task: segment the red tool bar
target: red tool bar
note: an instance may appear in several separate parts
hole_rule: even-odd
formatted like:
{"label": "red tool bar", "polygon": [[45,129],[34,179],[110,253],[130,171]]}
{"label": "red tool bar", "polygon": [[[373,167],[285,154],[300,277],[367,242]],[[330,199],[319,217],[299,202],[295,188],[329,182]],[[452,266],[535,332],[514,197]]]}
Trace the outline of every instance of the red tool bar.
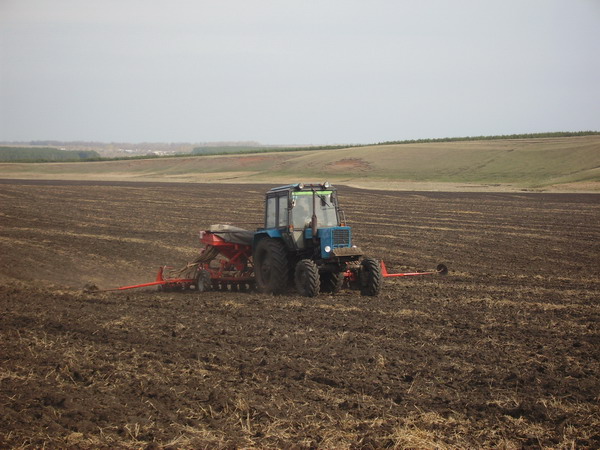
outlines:
{"label": "red tool bar", "polygon": [[102,290],[95,292],[106,292],[131,289],[147,287],[161,285],[166,285],[180,283],[192,284],[197,281],[193,279],[186,279],[180,278],[182,279],[171,279],[146,283],[135,285],[127,286],[123,286],[118,288]]}
{"label": "red tool bar", "polygon": [[382,259],[381,264],[382,273],[383,277],[399,277],[410,276],[431,275],[439,273],[437,272],[418,272],[400,273],[392,274],[388,273],[387,269]]}

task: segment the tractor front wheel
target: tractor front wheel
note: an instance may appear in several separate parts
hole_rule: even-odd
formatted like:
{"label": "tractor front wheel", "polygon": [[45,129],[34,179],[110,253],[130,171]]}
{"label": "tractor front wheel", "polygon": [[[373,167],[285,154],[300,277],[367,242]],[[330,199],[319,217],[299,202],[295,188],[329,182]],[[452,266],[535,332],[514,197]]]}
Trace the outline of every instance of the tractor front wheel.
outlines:
{"label": "tractor front wheel", "polygon": [[378,261],[372,258],[364,258],[361,262],[359,274],[360,286],[361,295],[372,296],[377,296],[380,292],[383,279]]}
{"label": "tractor front wheel", "polygon": [[308,259],[303,259],[298,262],[295,269],[295,284],[297,289],[300,294],[306,297],[314,297],[319,293],[320,285],[320,278],[318,268],[312,260]]}
{"label": "tractor front wheel", "polygon": [[288,280],[288,264],[286,252],[284,245],[281,241],[269,238],[263,238],[257,245],[253,258],[256,283],[259,291],[265,293],[276,294],[280,294],[284,292],[287,286]]}

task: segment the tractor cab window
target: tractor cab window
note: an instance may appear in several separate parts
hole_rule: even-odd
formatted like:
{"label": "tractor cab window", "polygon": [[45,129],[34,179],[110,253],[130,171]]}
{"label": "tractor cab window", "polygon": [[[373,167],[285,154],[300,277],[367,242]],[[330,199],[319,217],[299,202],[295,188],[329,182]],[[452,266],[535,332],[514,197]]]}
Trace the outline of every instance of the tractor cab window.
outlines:
{"label": "tractor cab window", "polygon": [[328,194],[329,195],[321,195],[317,197],[317,212],[318,222],[320,226],[331,227],[338,226],[339,224],[337,213],[335,206],[332,199],[332,195]]}
{"label": "tractor cab window", "polygon": [[278,227],[286,227],[288,220],[288,196],[286,195],[284,196],[280,196],[278,200],[279,205],[278,212]]}
{"label": "tractor cab window", "polygon": [[293,205],[292,215],[293,217],[292,222],[295,229],[302,229],[310,224],[311,219],[312,215],[312,196],[302,195],[293,195]]}
{"label": "tractor cab window", "polygon": [[[313,196],[312,192],[300,192],[293,194],[293,201],[292,220],[294,228],[298,229],[302,229],[310,225],[312,216],[313,200]],[[316,211],[318,227],[333,227],[339,225],[337,213],[331,192],[323,192],[317,193],[316,200]]]}
{"label": "tractor cab window", "polygon": [[288,218],[288,195],[283,195],[278,197],[268,197],[267,200],[265,218],[265,228],[285,227],[287,226]]}
{"label": "tractor cab window", "polygon": [[276,202],[277,198],[275,197],[269,197],[267,200],[266,211],[265,224],[266,228],[274,228],[276,225],[276,218],[277,206]]}

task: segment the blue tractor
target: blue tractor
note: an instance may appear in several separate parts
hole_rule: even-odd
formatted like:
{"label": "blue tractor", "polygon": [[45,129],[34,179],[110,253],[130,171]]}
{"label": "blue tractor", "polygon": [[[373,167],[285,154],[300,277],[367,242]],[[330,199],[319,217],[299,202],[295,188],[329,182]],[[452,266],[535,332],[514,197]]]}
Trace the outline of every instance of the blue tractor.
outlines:
{"label": "blue tractor", "polygon": [[254,233],[252,249],[255,279],[257,287],[262,293],[283,294],[293,285],[302,296],[313,297],[322,292],[337,293],[344,284],[351,288],[360,290],[362,295],[375,296],[379,294],[383,282],[379,263],[375,259],[364,257],[362,251],[352,244],[352,229],[345,225],[344,213],[339,208],[336,189],[327,182],[322,184],[307,184],[299,183],[270,189],[266,194],[265,225]]}

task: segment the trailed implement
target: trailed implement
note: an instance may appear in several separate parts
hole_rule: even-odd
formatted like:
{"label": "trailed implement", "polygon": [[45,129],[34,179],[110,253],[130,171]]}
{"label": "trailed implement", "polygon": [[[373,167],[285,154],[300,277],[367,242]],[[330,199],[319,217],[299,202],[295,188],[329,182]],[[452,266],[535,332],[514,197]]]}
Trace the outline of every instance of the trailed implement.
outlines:
{"label": "trailed implement", "polygon": [[113,290],[123,290],[153,286],[157,286],[160,291],[198,290],[196,291],[218,290],[246,291],[254,288],[254,276],[252,262],[252,243],[253,232],[228,225],[213,225],[208,230],[200,232],[200,242],[204,245],[198,257],[184,267],[177,270],[168,266],[160,267],[154,282],[120,287]]}

